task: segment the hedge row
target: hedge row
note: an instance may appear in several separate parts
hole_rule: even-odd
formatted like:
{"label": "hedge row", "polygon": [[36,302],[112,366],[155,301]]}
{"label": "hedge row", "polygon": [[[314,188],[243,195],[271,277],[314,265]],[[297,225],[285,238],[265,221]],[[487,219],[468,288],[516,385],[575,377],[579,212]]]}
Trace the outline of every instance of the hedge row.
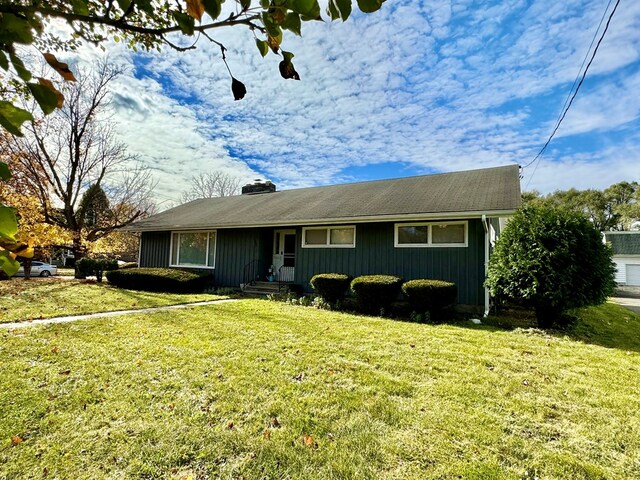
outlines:
{"label": "hedge row", "polygon": [[399,277],[387,275],[366,275],[357,277],[352,280],[350,276],[343,274],[319,274],[312,277],[310,283],[315,292],[329,302],[334,303],[343,299],[350,287],[361,310],[377,313],[382,308],[388,307],[399,295],[402,291],[413,309],[417,312],[430,312],[431,316],[437,316],[441,311],[455,303],[457,295],[457,287],[454,283],[440,280],[422,279],[413,280],[403,283]]}
{"label": "hedge row", "polygon": [[130,268],[122,270],[115,270],[106,272],[106,277],[111,284],[118,287],[128,289],[158,292],[177,293],[197,293],[201,292],[211,284],[211,275],[202,275],[177,269],[161,268]]}
{"label": "hedge row", "polygon": [[88,257],[84,257],[76,262],[76,271],[80,274],[80,278],[86,278],[86,276],[96,276],[97,281],[101,283],[104,272],[118,269],[118,264],[116,259]]}

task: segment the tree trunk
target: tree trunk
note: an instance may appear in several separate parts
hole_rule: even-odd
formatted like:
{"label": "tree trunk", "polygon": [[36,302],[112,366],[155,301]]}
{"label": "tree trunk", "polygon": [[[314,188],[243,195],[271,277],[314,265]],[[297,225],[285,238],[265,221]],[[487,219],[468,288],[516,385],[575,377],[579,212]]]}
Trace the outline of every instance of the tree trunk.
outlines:
{"label": "tree trunk", "polygon": [[24,280],[30,280],[31,276],[31,273],[32,259],[28,258],[25,258],[23,262]]}
{"label": "tree trunk", "polygon": [[562,312],[557,308],[547,305],[536,305],[535,310],[538,327],[542,329],[546,329],[550,328],[560,319]]}
{"label": "tree trunk", "polygon": [[81,238],[73,238],[73,246],[72,248],[74,256],[75,273],[74,276],[77,279],[85,279],[87,276],[81,273],[78,268],[78,264],[79,260],[80,260],[86,256],[86,248],[82,244]]}

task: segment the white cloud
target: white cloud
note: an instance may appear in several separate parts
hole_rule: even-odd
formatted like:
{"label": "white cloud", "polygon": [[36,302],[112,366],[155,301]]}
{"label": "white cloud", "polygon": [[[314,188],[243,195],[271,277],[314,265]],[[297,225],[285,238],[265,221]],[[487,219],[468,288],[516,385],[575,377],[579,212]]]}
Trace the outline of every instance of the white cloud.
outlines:
{"label": "white cloud", "polygon": [[[345,168],[398,161],[399,174],[428,171],[449,171],[530,161],[545,142],[602,15],[602,2],[579,0],[496,1],[479,8],[476,1],[402,0],[385,3],[381,11],[367,16],[355,13],[345,24],[316,22],[303,25],[302,39],[286,33],[283,48],[295,53],[294,63],[303,81],[283,80],[278,73],[279,58],[271,53],[264,59],[257,53],[251,32],[236,28],[215,32],[228,49],[227,59],[234,76],[247,85],[247,97],[238,103],[232,100],[229,77],[217,46],[201,40],[197,50],[181,54],[170,50],[145,57],[151,77],[135,78],[130,71],[119,85],[117,120],[122,138],[158,170],[159,192],[176,199],[190,175],[213,169],[233,171],[250,180],[259,173],[285,188],[330,183],[350,177],[342,172]],[[640,50],[640,3],[625,2],[614,20],[585,86],[559,134],[563,144],[552,143],[530,186],[542,190],[580,186],[606,186],[610,179],[623,174],[637,180],[640,138],[627,139],[623,146],[612,140],[623,129],[637,129],[640,106],[637,99]],[[132,54],[115,47],[109,51],[121,62],[131,62]],[[596,134],[601,142],[570,142],[577,134]]]}

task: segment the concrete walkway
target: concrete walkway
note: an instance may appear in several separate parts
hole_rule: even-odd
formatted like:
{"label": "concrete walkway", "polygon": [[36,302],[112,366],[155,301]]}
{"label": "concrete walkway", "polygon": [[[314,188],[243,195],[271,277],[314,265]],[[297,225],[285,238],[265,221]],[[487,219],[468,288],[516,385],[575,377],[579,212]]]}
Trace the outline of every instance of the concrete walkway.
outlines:
{"label": "concrete walkway", "polygon": [[49,318],[45,319],[29,320],[20,322],[4,323],[0,323],[0,328],[9,329],[21,328],[39,325],[43,325],[65,323],[94,318],[107,317],[137,313],[150,313],[177,309],[181,309],[199,306],[203,306],[238,301],[235,299],[222,299],[218,300],[213,300],[174,305],[137,309],[103,312],[79,315]]}

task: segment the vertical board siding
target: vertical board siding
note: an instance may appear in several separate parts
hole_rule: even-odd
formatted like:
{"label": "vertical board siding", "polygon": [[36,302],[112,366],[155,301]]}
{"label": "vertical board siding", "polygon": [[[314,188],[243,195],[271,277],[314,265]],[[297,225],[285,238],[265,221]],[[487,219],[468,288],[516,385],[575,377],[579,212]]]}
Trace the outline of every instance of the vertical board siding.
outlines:
{"label": "vertical board siding", "polygon": [[[468,247],[394,248],[394,223],[358,224],[356,228],[356,248],[299,248],[296,260],[296,283],[301,284],[305,290],[310,291],[309,279],[316,273],[344,273],[356,276],[367,274],[389,274],[398,276],[405,280],[421,278],[441,279],[455,282],[459,288],[458,303],[480,306],[484,300],[484,230],[480,220],[469,220]],[[297,243],[301,243],[301,229],[297,229]]]}
{"label": "vertical board siding", "polygon": [[217,231],[216,264],[216,285],[238,287],[244,280],[243,276],[245,265],[255,259],[259,260],[257,271],[260,276],[264,276],[272,260],[266,253],[271,247],[271,238],[273,234],[271,229],[250,229],[221,229]]}
{"label": "vertical board siding", "polygon": [[[302,228],[296,227],[296,250],[295,283],[302,285],[306,291],[312,291],[308,281],[316,273],[344,273],[354,276],[369,274],[389,274],[398,276],[405,280],[421,278],[441,279],[456,282],[459,291],[458,304],[481,305],[484,301],[484,230],[480,219],[468,220],[468,247],[394,248],[394,222],[363,224],[356,225],[356,248],[301,248]],[[273,238],[273,228],[247,228],[243,229],[218,229],[217,234],[215,280],[217,286],[237,286],[244,281],[244,266],[255,258],[259,260],[257,273],[264,277],[272,260]],[[167,267],[169,262],[170,232],[144,232],[142,237],[140,266]]]}
{"label": "vertical board siding", "polygon": [[143,232],[141,236],[141,243],[139,263],[140,267],[169,267],[170,245],[171,232]]}

